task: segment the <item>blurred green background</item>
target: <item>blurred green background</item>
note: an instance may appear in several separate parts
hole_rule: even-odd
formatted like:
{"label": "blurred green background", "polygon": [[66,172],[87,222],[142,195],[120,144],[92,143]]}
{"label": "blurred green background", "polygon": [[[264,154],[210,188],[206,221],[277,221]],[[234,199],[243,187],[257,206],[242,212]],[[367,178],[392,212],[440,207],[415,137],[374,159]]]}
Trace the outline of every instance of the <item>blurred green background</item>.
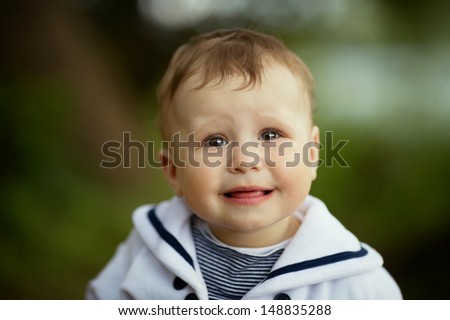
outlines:
{"label": "blurred green background", "polygon": [[99,272],[131,228],[130,214],[137,205],[162,201],[172,194],[157,168],[137,169],[136,153],[130,169],[101,169],[101,145],[108,140],[122,140],[122,132],[131,132],[133,140],[160,141],[155,125],[155,87],[175,48],[191,36],[218,28],[247,27],[276,34],[308,64],[316,79],[318,107],[316,121],[323,131],[334,131],[334,141],[350,140],[341,153],[350,167],[321,167],[311,193],[323,199],[335,215],[362,240],[370,244],[383,254],[386,266],[396,279],[407,299],[449,299],[450,189],[450,107],[450,1],[262,0],[132,0],[19,1],[3,1],[0,5],[0,136],[1,141],[0,262],[0,299],[82,299],[87,281]]}

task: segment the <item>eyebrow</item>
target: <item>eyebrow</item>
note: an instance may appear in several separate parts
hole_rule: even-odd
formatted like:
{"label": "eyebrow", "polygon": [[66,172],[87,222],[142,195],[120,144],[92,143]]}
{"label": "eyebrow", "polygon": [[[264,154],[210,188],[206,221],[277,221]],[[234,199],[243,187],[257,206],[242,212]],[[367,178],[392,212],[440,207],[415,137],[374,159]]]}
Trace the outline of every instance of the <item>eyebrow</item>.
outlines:
{"label": "eyebrow", "polygon": [[268,126],[270,127],[281,128],[279,129],[287,128],[287,130],[293,130],[296,128],[294,127],[293,127],[287,123],[280,121],[277,120],[277,119],[267,115],[256,114],[258,115],[254,115],[259,118],[262,123],[270,123],[272,124]]}
{"label": "eyebrow", "polygon": [[193,133],[197,135],[197,134],[201,135],[210,134],[221,131],[221,125],[224,121],[223,119],[220,121],[215,120],[205,121],[201,121],[204,122],[200,124],[197,128],[193,128]]}

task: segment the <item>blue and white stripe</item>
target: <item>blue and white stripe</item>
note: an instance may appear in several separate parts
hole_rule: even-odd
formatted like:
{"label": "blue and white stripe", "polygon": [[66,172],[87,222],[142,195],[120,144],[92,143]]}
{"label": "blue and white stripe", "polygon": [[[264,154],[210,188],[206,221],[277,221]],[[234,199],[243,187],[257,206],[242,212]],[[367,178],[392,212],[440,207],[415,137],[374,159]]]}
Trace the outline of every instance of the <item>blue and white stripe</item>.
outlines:
{"label": "blue and white stripe", "polygon": [[279,249],[264,256],[259,256],[245,254],[224,246],[219,245],[206,233],[194,227],[193,230],[193,236],[196,248],[197,257],[203,277],[206,283],[210,300],[239,300],[251,289],[264,280],[269,274],[273,266],[283,252],[283,248]]}

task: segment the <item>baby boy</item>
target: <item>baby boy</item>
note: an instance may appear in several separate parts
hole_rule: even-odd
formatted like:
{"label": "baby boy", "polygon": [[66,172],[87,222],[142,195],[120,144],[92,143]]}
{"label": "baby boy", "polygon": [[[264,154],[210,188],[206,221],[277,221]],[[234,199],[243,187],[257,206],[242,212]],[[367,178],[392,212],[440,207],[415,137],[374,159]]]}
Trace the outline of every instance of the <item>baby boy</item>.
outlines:
{"label": "baby boy", "polygon": [[86,297],[96,299],[385,299],[401,299],[401,293],[395,282],[384,268],[381,256],[372,248],[361,242],[332,216],[323,202],[309,194],[312,182],[316,177],[319,160],[319,129],[313,122],[314,97],[312,76],[303,62],[274,37],[249,30],[233,29],[213,32],[193,38],[176,51],[159,87],[160,129],[164,140],[169,142],[160,154],[164,175],[176,194],[172,199],[158,204],[139,207],[133,214],[134,229],[101,273],[89,285]]}

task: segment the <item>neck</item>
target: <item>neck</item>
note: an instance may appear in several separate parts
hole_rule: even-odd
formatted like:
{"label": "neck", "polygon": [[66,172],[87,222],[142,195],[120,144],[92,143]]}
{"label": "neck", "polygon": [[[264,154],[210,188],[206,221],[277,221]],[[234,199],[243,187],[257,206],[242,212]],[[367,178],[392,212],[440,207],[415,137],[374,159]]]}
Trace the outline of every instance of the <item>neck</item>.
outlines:
{"label": "neck", "polygon": [[224,229],[213,225],[209,225],[211,231],[217,239],[226,244],[231,246],[245,248],[258,248],[271,246],[291,238],[295,235],[300,225],[300,221],[293,215],[279,222],[275,225],[270,226],[264,229],[252,231],[247,231]]}

